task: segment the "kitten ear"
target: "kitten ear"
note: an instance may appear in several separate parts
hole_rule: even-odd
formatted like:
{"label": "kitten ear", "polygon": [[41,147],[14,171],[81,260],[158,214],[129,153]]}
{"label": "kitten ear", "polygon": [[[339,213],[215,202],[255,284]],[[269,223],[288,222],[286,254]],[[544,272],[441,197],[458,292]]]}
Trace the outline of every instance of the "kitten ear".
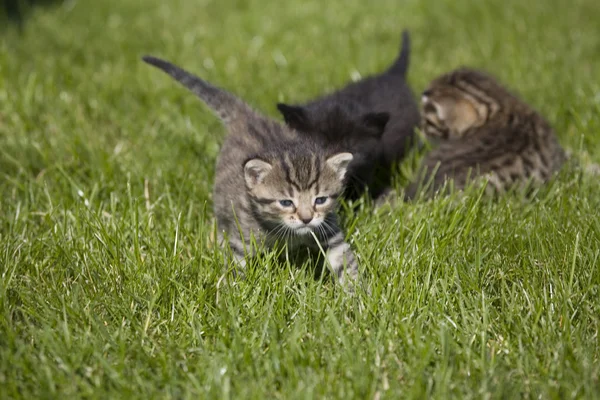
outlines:
{"label": "kitten ear", "polygon": [[286,123],[289,127],[296,129],[305,129],[308,125],[308,120],[305,109],[300,106],[293,106],[282,103],[278,103],[277,107],[283,116]]}
{"label": "kitten ear", "polygon": [[346,174],[347,168],[349,164],[353,159],[353,154],[346,152],[342,153],[339,153],[332,156],[326,160],[327,165],[333,169],[337,174],[339,179],[343,180]]}
{"label": "kitten ear", "polygon": [[255,186],[263,182],[266,176],[268,175],[272,168],[272,165],[262,160],[258,159],[251,159],[245,163],[244,168],[244,174],[247,187],[251,189]]}
{"label": "kitten ear", "polygon": [[363,122],[365,126],[377,129],[377,130],[381,136],[390,118],[390,114],[386,112],[380,112],[378,113],[369,113],[363,116]]}

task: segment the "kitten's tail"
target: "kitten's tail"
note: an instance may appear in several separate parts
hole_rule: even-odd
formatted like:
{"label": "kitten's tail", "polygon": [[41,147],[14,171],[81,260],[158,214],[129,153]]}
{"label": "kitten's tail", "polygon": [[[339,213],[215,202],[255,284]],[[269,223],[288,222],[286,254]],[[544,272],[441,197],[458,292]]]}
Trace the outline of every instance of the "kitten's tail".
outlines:
{"label": "kitten's tail", "polygon": [[240,99],[234,95],[205,81],[181,68],[167,61],[151,56],[145,56],[141,59],[147,63],[156,67],[168,74],[182,85],[194,93],[209,106],[218,117],[226,124],[233,122],[241,114],[246,114],[251,111],[250,107]]}
{"label": "kitten's tail", "polygon": [[408,30],[404,30],[402,33],[402,42],[400,52],[396,60],[393,65],[389,68],[388,72],[392,74],[397,74],[405,77],[408,69],[410,58],[410,36]]}

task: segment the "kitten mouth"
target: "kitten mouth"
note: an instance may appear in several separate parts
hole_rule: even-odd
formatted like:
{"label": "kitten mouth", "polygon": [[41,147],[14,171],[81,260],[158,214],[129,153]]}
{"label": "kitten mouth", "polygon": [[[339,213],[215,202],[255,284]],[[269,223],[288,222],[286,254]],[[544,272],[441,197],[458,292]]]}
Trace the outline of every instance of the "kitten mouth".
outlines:
{"label": "kitten mouth", "polygon": [[299,235],[307,235],[313,232],[313,228],[310,226],[302,226],[300,227],[294,228],[294,233],[298,234]]}

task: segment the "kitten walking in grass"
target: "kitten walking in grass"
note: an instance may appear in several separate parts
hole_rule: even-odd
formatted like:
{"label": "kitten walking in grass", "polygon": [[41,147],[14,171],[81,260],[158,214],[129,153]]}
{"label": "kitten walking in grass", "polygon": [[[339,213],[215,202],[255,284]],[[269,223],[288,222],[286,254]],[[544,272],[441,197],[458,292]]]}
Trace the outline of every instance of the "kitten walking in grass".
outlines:
{"label": "kitten walking in grass", "polygon": [[419,111],[411,90],[406,82],[406,74],[409,63],[410,45],[409,34],[405,30],[400,52],[395,62],[383,73],[354,82],[335,92],[301,105],[278,104],[278,108],[289,126],[317,140],[325,145],[352,152],[355,157],[349,167],[349,186],[346,196],[352,199],[359,197],[367,187],[371,196],[376,198],[391,185],[392,173],[392,165],[403,158],[414,139],[414,132],[419,122]]}
{"label": "kitten walking in grass", "polygon": [[451,178],[456,189],[463,189],[470,179],[487,181],[486,191],[490,193],[501,193],[512,188],[544,183],[559,170],[565,161],[565,154],[548,122],[534,109],[509,91],[488,74],[472,69],[462,68],[436,78],[422,94],[422,130],[426,137],[439,146],[426,155],[418,175],[418,180],[406,188],[404,196],[408,199],[415,197],[421,182],[430,181],[428,196],[437,191]]}
{"label": "kitten walking in grass", "polygon": [[358,276],[357,260],[338,225],[336,215],[336,202],[343,190],[347,167],[354,157],[348,152],[329,153],[312,140],[277,122],[262,116],[236,96],[211,84],[168,62],[151,56],[145,56],[144,61],[164,71],[203,100],[220,118],[228,129],[229,133],[224,142],[217,162],[213,201],[220,243],[227,239],[238,267],[243,269],[246,263],[245,255],[251,256],[255,250],[252,245],[253,239],[261,247],[272,248],[278,245],[284,245],[293,252],[307,250],[317,255],[321,249],[325,251],[326,261],[337,280],[349,288]]}

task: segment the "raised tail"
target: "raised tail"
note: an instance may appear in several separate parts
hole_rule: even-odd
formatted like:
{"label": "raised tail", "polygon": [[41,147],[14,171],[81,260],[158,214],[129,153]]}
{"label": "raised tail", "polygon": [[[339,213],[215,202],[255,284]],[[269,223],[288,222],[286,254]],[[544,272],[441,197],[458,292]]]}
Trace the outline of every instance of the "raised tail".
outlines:
{"label": "raised tail", "polygon": [[408,30],[404,30],[402,33],[402,40],[400,52],[396,60],[393,65],[389,68],[388,72],[392,74],[397,74],[405,77],[408,69],[410,58],[410,36]]}
{"label": "raised tail", "polygon": [[160,69],[166,73],[196,95],[208,105],[211,109],[224,123],[229,124],[239,116],[251,112],[250,106],[234,95],[209,83],[177,66],[167,61],[151,56],[143,56],[143,61]]}

